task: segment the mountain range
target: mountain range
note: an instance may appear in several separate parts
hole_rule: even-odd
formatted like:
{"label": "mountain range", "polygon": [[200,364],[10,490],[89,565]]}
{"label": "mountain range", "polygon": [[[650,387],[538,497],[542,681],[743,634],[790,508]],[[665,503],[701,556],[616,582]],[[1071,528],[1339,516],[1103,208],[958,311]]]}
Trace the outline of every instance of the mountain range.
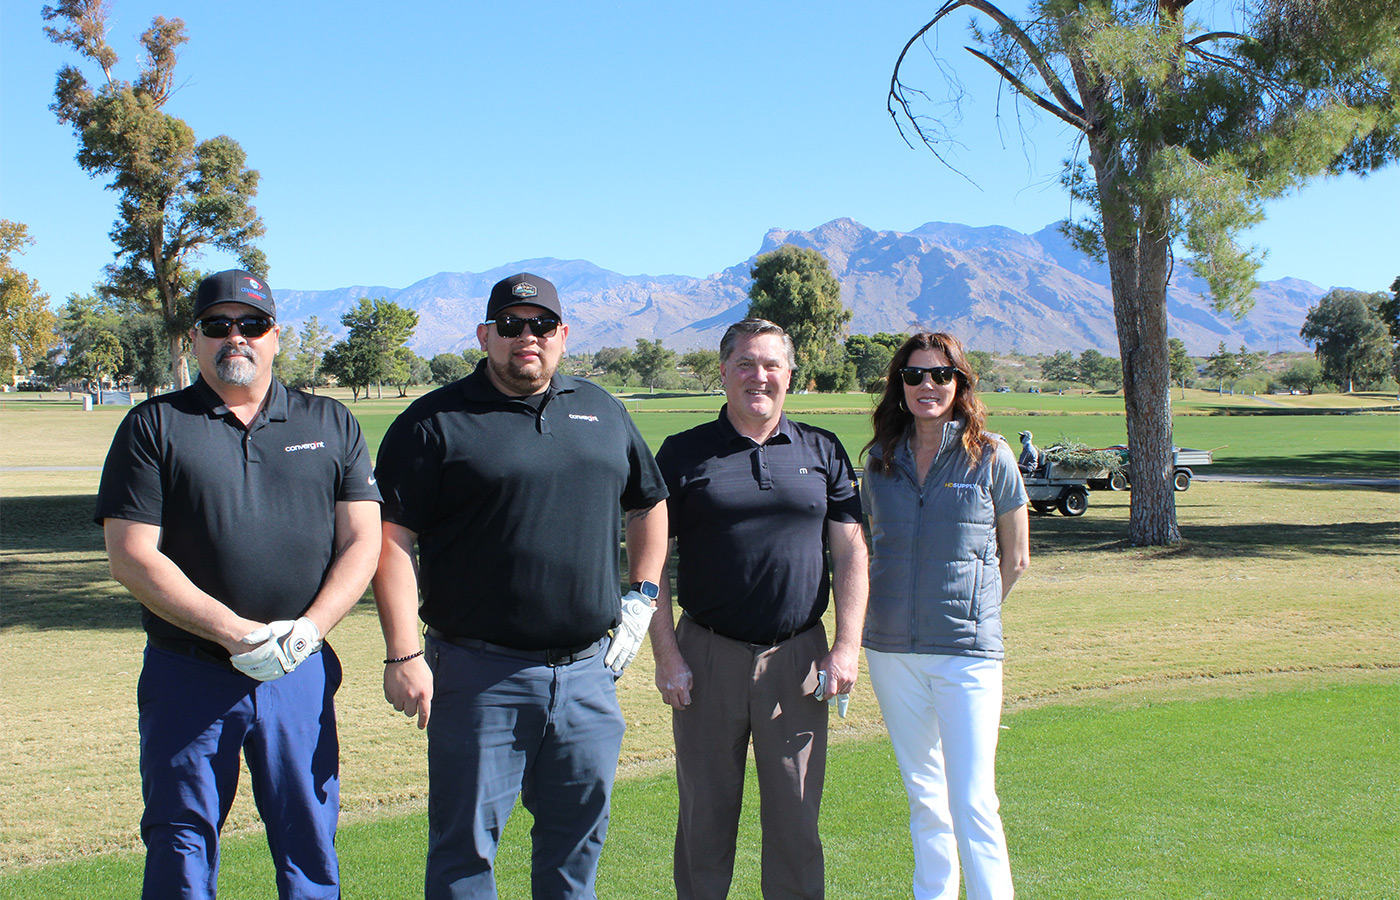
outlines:
{"label": "mountain range", "polygon": [[[1054,224],[1030,235],[1000,226],[975,227],[934,221],[909,232],[873,230],[844,217],[809,231],[769,230],[755,256],[708,277],[623,275],[582,260],[543,258],[516,261],[481,273],[440,273],[403,288],[359,284],[330,290],[274,290],[281,320],[297,326],[313,315],[334,334],[344,334],[339,317],[363,297],[384,298],[417,311],[420,321],[409,346],[422,357],[476,347],[474,324],[480,321],[491,286],[501,278],[524,270],[550,279],[560,292],[573,351],[593,351],[606,346],[633,347],[637,339],[661,339],[669,349],[716,348],[725,327],[744,316],[755,257],[788,243],[821,251],[842,286],[842,301],[853,310],[852,333],[908,332],[920,327],[952,332],[973,349],[1034,354],[1092,348],[1118,356],[1107,267],[1077,252]],[[1171,334],[1182,339],[1193,355],[1209,354],[1223,341],[1232,350],[1242,346],[1270,352],[1307,349],[1298,334],[1308,310],[1326,291],[1308,282],[1289,278],[1259,283],[1252,312],[1239,320],[1213,310],[1203,282],[1179,260],[1167,292]]]}

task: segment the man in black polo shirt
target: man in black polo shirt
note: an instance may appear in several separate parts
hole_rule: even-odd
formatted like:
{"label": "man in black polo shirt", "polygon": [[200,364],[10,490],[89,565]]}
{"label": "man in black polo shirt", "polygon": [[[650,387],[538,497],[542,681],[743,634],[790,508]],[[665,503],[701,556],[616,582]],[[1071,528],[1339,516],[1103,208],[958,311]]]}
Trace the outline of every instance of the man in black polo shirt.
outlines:
{"label": "man in black polo shirt", "polygon": [[95,519],[103,528],[112,574],[141,602],[148,641],[138,688],[141,775],[145,809],[140,827],[147,852],[143,897],[214,897],[218,872],[218,835],[237,788],[240,752],[246,759],[274,861],[278,894],[282,899],[340,897],[334,838],[338,813],[338,747],[332,698],[342,678],[339,660],[322,639],[362,595],[376,564],[380,543],[379,498],[359,425],[345,407],[330,399],[289,391],[271,376],[280,338],[271,291],[263,281],[242,270],[211,275],[198,286],[191,339],[200,375],[191,387],[148,400],[129,413],[114,438],[102,476]]}
{"label": "man in black polo shirt", "polygon": [[[385,697],[428,732],[429,824],[427,898],[495,898],[493,864],[500,835],[518,795],[534,817],[532,879],[534,898],[594,898],[595,870],[607,827],[610,793],[624,727],[613,684],[644,636],[666,552],[665,488],[651,454],[619,402],[591,382],[556,374],[568,332],[553,284],[524,272],[494,285],[477,336],[486,357],[471,374],[416,401],[393,423],[380,448],[376,472],[385,500],[384,546],[374,585],[386,641]],[[634,590],[619,602],[618,553],[625,509],[628,567]],[[418,648],[418,617],[427,625],[426,654]]]}
{"label": "man in black polo shirt", "polygon": [[[650,625],[658,687],[672,711],[680,804],[674,862],[679,900],[719,900],[729,894],[748,745],[752,738],[759,782],[762,835],[762,889],[764,898],[822,898],[825,872],[817,824],[825,770],[828,704],[813,696],[822,671],[828,695],[848,692],[855,681],[868,584],[860,504],[850,460],[832,433],[788,420],[782,411],[794,364],[792,340],[778,325],[754,318],[732,325],[721,341],[721,373],[727,401],[716,420],[668,438],[656,456],[669,490],[668,518],[678,554],[677,595],[684,614],[674,627],[668,591]],[[836,637],[829,652],[822,620],[833,585],[836,599]],[[828,549],[834,574],[834,586],[827,566]]]}

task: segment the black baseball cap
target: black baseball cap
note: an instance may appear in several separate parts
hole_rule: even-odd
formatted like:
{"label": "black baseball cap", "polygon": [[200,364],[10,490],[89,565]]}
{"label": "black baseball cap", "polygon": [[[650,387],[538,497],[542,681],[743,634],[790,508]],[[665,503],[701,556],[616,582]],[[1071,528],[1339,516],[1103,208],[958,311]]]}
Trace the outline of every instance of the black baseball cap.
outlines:
{"label": "black baseball cap", "polygon": [[525,304],[537,306],[551,313],[563,321],[560,304],[555,286],[547,280],[529,273],[521,273],[501,280],[494,285],[491,291],[486,311],[486,320],[494,320],[500,311],[512,306]]}
{"label": "black baseball cap", "polygon": [[244,270],[231,269],[208,276],[198,286],[194,311],[196,322],[207,309],[220,303],[231,302],[246,304],[275,319],[277,311],[270,286],[263,280]]}

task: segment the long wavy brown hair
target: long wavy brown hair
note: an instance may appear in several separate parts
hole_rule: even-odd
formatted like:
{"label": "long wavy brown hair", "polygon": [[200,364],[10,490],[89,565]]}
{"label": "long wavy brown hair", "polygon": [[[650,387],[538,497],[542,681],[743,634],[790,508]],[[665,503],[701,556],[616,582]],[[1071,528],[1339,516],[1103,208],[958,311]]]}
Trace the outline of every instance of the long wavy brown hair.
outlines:
{"label": "long wavy brown hair", "polygon": [[[962,343],[951,334],[922,332],[912,336],[895,352],[888,369],[884,391],[872,415],[874,436],[861,453],[867,456],[867,469],[876,472],[885,471],[885,461],[893,460],[898,443],[904,439],[914,419],[904,404],[904,386],[900,373],[915,351],[932,350],[941,353],[959,372],[953,404],[954,415],[965,419],[966,427],[962,435],[963,447],[974,468],[981,463],[983,451],[993,443],[985,430],[986,410],[976,393],[978,379],[968,360]],[[880,458],[868,457],[869,450],[879,446]]]}

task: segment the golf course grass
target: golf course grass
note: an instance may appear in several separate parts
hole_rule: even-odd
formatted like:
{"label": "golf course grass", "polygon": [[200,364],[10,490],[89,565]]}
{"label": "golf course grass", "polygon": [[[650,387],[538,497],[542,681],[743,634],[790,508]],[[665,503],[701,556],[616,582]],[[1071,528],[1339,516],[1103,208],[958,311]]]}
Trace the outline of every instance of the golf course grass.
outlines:
{"label": "golf course grass", "polygon": [[[1032,517],[1032,566],[1007,603],[1006,711],[998,780],[1019,892],[1023,897],[1390,897],[1400,895],[1400,745],[1400,492],[1351,486],[1198,483],[1176,497],[1184,542],[1172,548],[1130,548],[1124,542],[1130,494],[1095,493],[1083,518]],[[0,407],[0,467],[0,498],[0,680],[7,688],[0,702],[0,896],[22,898],[135,896],[140,879],[134,697],[142,644],[137,604],[107,576],[100,530],[90,521],[97,471],[122,411],[40,402]],[[421,892],[426,782],[423,735],[384,702],[380,682],[383,646],[372,604],[366,599],[330,636],[347,669],[337,704],[341,728],[344,813],[339,840],[347,897],[409,897]],[[829,895],[844,898],[907,896],[910,860],[905,803],[873,696],[860,684],[846,720],[833,720],[833,752],[823,813]],[[1208,414],[1206,399],[1175,421],[1177,444],[1218,450],[1213,471],[1311,475],[1400,476],[1400,417],[1393,413],[1297,416]],[[675,810],[668,713],[652,685],[647,648],[619,687],[629,727],[599,893],[620,897],[666,896]],[[994,408],[992,426],[1006,435],[1030,427],[1042,447],[1063,434],[1093,446],[1122,442],[1121,397],[1116,410]],[[273,884],[246,777],[226,830],[223,892],[230,897],[270,897]],[[793,397],[794,416],[834,429],[853,454],[866,442],[868,397]],[[717,397],[626,401],[650,444],[715,415]],[[509,829],[500,859],[501,897],[528,897],[528,815],[522,811]],[[748,802],[733,896],[757,896],[756,795]],[[373,448],[405,399],[354,403]],[[647,411],[646,403],[695,403],[692,411]]]}

